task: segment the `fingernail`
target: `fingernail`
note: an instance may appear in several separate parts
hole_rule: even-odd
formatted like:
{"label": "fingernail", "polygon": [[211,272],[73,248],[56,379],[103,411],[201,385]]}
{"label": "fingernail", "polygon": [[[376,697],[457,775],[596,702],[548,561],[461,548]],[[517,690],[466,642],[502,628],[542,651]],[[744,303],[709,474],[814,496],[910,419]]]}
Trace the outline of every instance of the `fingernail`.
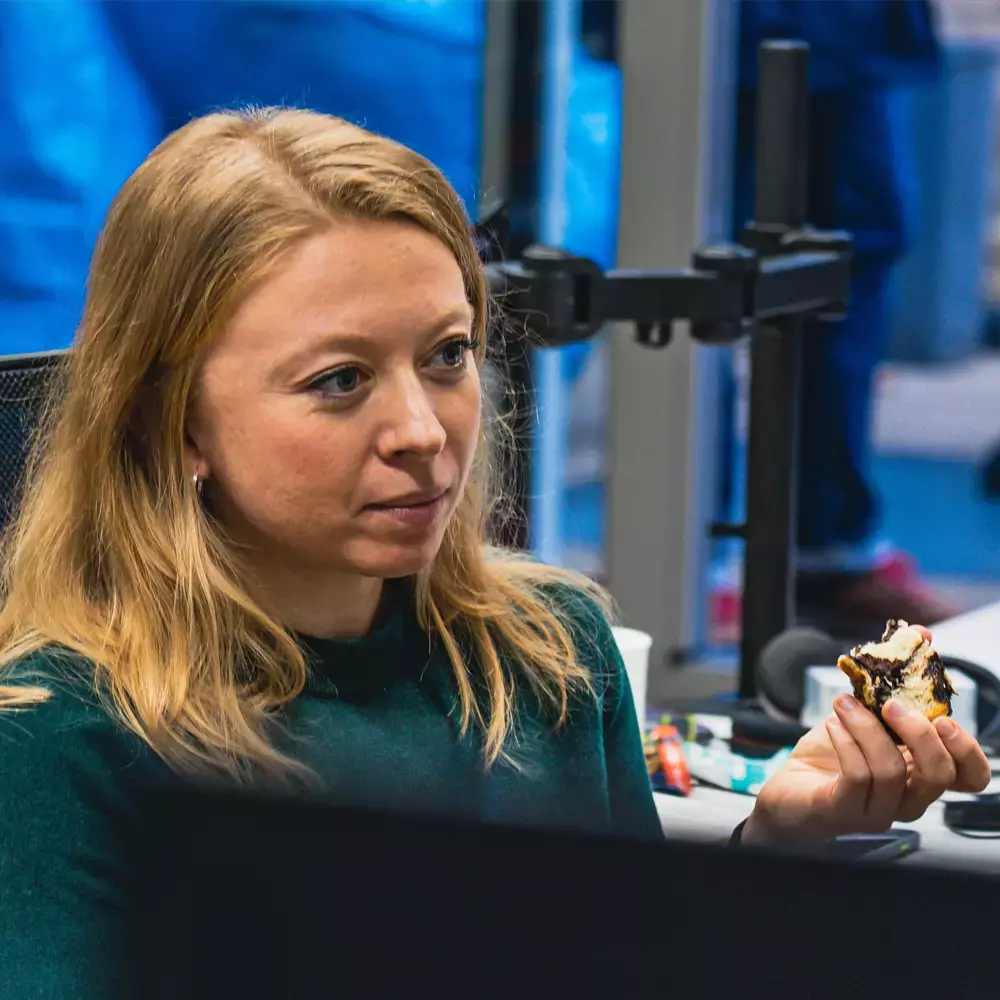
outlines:
{"label": "fingernail", "polygon": [[847,714],[851,714],[857,710],[859,706],[856,700],[852,696],[844,695],[837,698],[835,702],[835,707]]}
{"label": "fingernail", "polygon": [[943,717],[937,721],[936,728],[943,739],[950,739],[956,734],[957,728],[956,724],[949,718]]}
{"label": "fingernail", "polygon": [[883,711],[883,718],[890,724],[896,723],[905,719],[912,713],[908,706],[897,700],[890,700],[885,705]]}

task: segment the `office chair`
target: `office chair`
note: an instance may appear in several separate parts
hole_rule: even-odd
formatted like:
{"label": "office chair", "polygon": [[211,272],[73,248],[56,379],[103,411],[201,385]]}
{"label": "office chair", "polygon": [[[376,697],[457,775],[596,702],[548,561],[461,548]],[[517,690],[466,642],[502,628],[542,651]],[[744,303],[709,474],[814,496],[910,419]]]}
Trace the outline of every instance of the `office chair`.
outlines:
{"label": "office chair", "polygon": [[0,532],[5,531],[19,501],[25,466],[54,374],[58,371],[66,356],[65,350],[32,354],[0,356]]}

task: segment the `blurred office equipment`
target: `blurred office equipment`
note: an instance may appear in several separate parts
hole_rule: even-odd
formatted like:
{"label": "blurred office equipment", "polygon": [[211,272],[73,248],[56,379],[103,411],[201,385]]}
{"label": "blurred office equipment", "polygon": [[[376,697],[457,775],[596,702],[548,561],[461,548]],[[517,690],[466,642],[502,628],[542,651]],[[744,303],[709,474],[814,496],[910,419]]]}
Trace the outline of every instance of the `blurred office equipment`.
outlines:
{"label": "blurred office equipment", "polygon": [[805,318],[841,315],[849,299],[851,236],[814,230],[806,222],[808,123],[808,46],[794,42],[764,42],[760,51],[757,120],[758,127],[755,215],[742,232],[740,246],[712,245],[693,252],[691,269],[683,271],[638,270],[603,272],[596,262],[551,247],[529,246],[519,262],[489,264],[490,283],[508,313],[551,348],[588,340],[608,321],[633,324],[638,342],[647,347],[672,349],[675,324],[689,321],[692,338],[708,345],[731,343],[749,335],[752,371],[749,428],[746,517],[742,524],[715,525],[713,533],[742,539],[746,549],[739,694],[746,698],[755,696],[757,664],[764,646],[791,624],[798,411],[802,325]]}
{"label": "blurred office equipment", "polygon": [[[511,257],[540,237],[534,222],[543,219],[538,172],[542,93],[568,93],[551,77],[570,78],[569,163],[560,195],[568,249],[605,266],[608,246],[622,268],[687,267],[692,248],[728,233],[728,179],[736,4],[731,0],[694,0],[687,4],[597,3],[574,5],[583,21],[583,44],[574,17],[548,21],[572,34],[543,33],[546,4],[522,0],[515,4],[515,86],[509,195],[513,211]],[[652,633],[651,698],[657,700],[666,656],[678,648],[697,647],[704,632],[704,590],[711,544],[704,531],[712,519],[719,357],[679,335],[671,351],[644,355],[611,333],[594,344],[562,348],[571,427],[547,427],[545,441],[567,458],[561,470],[553,458],[545,475],[526,467],[513,483],[522,511],[548,509],[558,494],[564,503],[546,530],[562,561],[594,574],[611,587],[628,623]],[[617,197],[605,193],[617,176],[621,193],[616,232],[613,210]],[[570,62],[544,59],[549,40]],[[552,417],[543,391],[537,399],[540,420]],[[610,22],[610,33],[594,32],[594,14]],[[531,384],[533,372],[524,366],[514,373],[521,384]],[[616,113],[617,76],[629,84],[620,92],[620,114]],[[533,413],[522,439],[537,433]],[[580,98],[590,93],[595,107],[587,109]],[[567,444],[553,441],[560,434],[571,436]],[[520,539],[529,541],[526,523]]]}

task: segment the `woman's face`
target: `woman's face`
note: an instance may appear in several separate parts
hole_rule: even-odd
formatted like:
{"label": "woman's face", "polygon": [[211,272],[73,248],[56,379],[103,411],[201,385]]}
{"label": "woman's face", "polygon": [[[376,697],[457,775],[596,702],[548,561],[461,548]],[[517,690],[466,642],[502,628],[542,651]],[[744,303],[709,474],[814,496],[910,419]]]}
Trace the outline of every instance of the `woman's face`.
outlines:
{"label": "woman's face", "polygon": [[189,468],[205,478],[213,510],[233,537],[265,561],[286,567],[388,578],[413,574],[433,560],[466,483],[480,430],[480,381],[471,343],[473,317],[459,266],[445,245],[416,225],[404,222],[344,221],[300,244],[278,270],[256,287],[214,343],[205,362],[189,421]]}

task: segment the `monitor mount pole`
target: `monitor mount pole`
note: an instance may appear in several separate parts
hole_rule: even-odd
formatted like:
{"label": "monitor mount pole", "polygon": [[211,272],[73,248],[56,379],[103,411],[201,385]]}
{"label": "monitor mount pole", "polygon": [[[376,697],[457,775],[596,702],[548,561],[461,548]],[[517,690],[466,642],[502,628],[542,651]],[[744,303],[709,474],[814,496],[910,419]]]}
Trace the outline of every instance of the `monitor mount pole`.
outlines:
{"label": "monitor mount pole", "polygon": [[[694,252],[691,268],[675,271],[602,271],[594,262],[553,248],[531,245],[517,262],[486,264],[491,289],[500,295],[504,311],[548,347],[591,339],[607,323],[632,323],[639,344],[655,349],[669,346],[674,322],[689,321],[692,338],[704,344],[722,346],[749,337],[751,376],[745,524],[711,526],[713,535],[743,538],[745,549],[739,696],[754,698],[756,667],[763,646],[791,624],[793,608],[797,427],[801,335],[806,318],[840,318],[848,303],[852,241],[848,233],[816,231],[805,224],[808,160],[808,46],[798,41],[764,42],[760,47],[757,120],[755,219],[746,225],[737,244],[714,244]],[[496,220],[486,219],[479,226],[490,233]]]}

